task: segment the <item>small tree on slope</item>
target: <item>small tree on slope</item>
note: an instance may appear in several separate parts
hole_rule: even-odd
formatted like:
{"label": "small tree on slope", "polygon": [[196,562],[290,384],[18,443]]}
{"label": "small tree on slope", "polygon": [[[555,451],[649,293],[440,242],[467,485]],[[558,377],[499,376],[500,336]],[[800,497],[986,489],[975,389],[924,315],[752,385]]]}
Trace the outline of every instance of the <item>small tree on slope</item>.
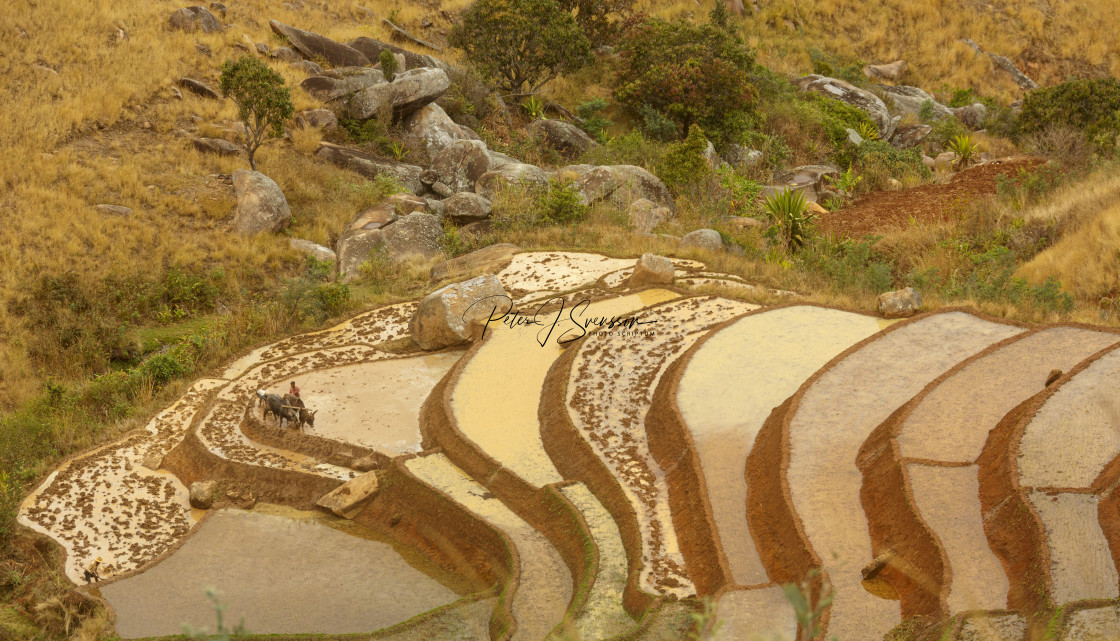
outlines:
{"label": "small tree on slope", "polygon": [[236,60],[231,59],[222,64],[221,90],[226,97],[232,98],[239,108],[239,116],[245,128],[246,142],[250,166],[255,172],[255,152],[268,137],[279,137],[283,135],[283,123],[292,116],[294,110],[289,91],[282,77],[257,58],[244,56]]}
{"label": "small tree on slope", "polygon": [[454,27],[448,39],[451,45],[462,50],[468,62],[484,76],[495,78],[500,88],[508,94],[517,97],[533,94],[545,84],[562,73],[571,73],[591,62],[591,47],[572,14],[563,10],[556,0],[477,0],[462,14],[462,22]]}

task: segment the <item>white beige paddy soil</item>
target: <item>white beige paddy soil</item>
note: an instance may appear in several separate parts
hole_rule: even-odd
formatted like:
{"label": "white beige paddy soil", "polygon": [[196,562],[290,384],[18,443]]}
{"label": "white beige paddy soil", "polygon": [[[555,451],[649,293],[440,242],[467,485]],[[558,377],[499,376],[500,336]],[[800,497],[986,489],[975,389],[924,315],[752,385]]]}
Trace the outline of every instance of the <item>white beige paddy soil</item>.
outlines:
{"label": "white beige paddy soil", "polygon": [[[625,331],[592,332],[571,361],[565,404],[572,423],[617,480],[638,516],[643,570],[639,587],[653,595],[688,596],[696,589],[678,543],[665,475],[649,452],[645,423],[656,387],[672,364],[680,378],[674,403],[696,450],[721,548],[731,574],[718,602],[721,641],[795,637],[792,609],[764,569],[746,518],[746,461],[771,410],[797,395],[783,428],[788,430],[788,466],[780,470],[790,503],[774,496],[773,509],[790,509],[836,591],[827,633],[848,641],[880,638],[901,621],[898,602],[881,599],[862,589],[860,569],[873,558],[856,457],[871,432],[920,392],[892,436],[914,512],[934,535],[952,571],[946,606],[954,612],[1005,608],[1008,581],[988,543],[980,510],[976,462],[991,430],[1010,410],[1039,391],[1050,369],[1069,371],[1118,339],[1117,335],[1084,328],[1052,327],[1035,332],[956,311],[935,314],[889,329],[890,321],[806,304],[749,313],[756,306],[713,295],[689,298],[667,288],[621,293],[634,261],[565,251],[519,254],[498,277],[515,300],[540,301],[568,292],[565,314],[582,298],[597,298],[580,318],[627,316],[658,322]],[[545,638],[568,616],[583,639],[595,639],[639,625],[622,607],[629,566],[619,526],[587,486],[563,480],[542,445],[538,413],[543,381],[563,349],[555,339],[576,324],[563,319],[547,338],[540,327],[492,327],[448,391],[455,425],[483,453],[534,486],[554,485],[582,514],[599,555],[586,604],[571,613],[572,573],[552,543],[509,506],[439,453],[421,452],[419,408],[463,356],[461,350],[401,357],[378,347],[406,336],[415,301],[379,308],[333,327],[258,348],[205,379],[139,431],[61,464],[22,504],[18,522],[58,541],[66,551],[65,572],[79,583],[82,567],[99,555],[113,566],[108,578],[136,568],[143,571],[100,588],[117,614],[117,631],[123,638],[180,633],[180,624],[212,625],[214,611],[201,590],[213,584],[253,633],[373,632],[449,603],[446,638],[487,639],[493,599],[459,603],[454,580],[435,571],[418,553],[389,546],[341,518],[260,507],[252,512],[216,510],[200,525],[183,485],[160,463],[192,430],[209,452],[252,468],[279,469],[346,482],[358,472],[251,440],[240,428],[259,388],[282,393],[296,379],[306,405],[319,411],[310,434],[374,449],[388,456],[406,455],[406,469],[507,536],[518,552],[517,588],[509,597],[518,641]],[[1055,604],[1117,597],[1119,579],[1098,516],[1099,476],[1120,454],[1119,351],[1101,357],[1051,390],[1010,445],[1019,489],[1045,528]],[[1072,608],[1062,625],[1064,638],[1082,640],[1120,636],[1116,607]],[[958,638],[1018,639],[1030,613],[970,617]],[[677,287],[731,287],[754,296],[756,285],[677,259]],[[681,638],[687,613],[677,601],[649,615],[642,639]],[[989,346],[1019,336],[961,365],[931,387],[931,382]],[[711,335],[713,326],[743,316]]]}
{"label": "white beige paddy soil", "polygon": [[657,322],[637,328],[643,335],[629,337],[605,330],[592,334],[580,347],[569,376],[567,406],[573,424],[620,483],[636,512],[643,537],[642,587],[649,592],[683,597],[695,593],[676,540],[669,506],[668,489],[663,472],[650,453],[645,431],[645,419],[652,402],[652,394],[665,368],[692,345],[704,330],[757,307],[727,299],[704,297],[675,301],[647,310],[648,320]]}

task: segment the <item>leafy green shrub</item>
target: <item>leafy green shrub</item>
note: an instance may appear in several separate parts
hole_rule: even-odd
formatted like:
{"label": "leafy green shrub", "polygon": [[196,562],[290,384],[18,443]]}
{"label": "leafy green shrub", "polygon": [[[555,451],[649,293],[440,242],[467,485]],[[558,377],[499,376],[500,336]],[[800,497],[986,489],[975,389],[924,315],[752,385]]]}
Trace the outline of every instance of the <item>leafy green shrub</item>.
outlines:
{"label": "leafy green shrub", "polygon": [[922,161],[921,153],[917,148],[905,149],[897,149],[885,141],[877,140],[865,140],[858,149],[856,159],[852,166],[860,177],[861,192],[874,191],[885,189],[892,178],[904,181],[907,179],[928,180],[932,177],[932,173]]}
{"label": "leafy green shrub", "polygon": [[394,80],[398,67],[398,62],[393,52],[387,48],[380,51],[379,60],[382,73],[386,81],[391,82]]}
{"label": "leafy green shrub", "polygon": [[541,219],[547,224],[566,225],[582,221],[587,216],[588,208],[582,203],[579,193],[571,183],[563,184],[553,180],[550,190],[538,198],[535,205]]}
{"label": "leafy green shrub", "polygon": [[251,168],[256,171],[255,152],[267,137],[277,138],[283,136],[283,123],[292,116],[294,110],[289,91],[282,76],[270,68],[261,60],[252,56],[243,56],[236,60],[230,59],[223,63],[220,88],[224,95],[234,100],[239,109],[239,117],[245,127],[246,145]]}
{"label": "leafy green shrub", "polygon": [[634,115],[648,122],[656,121],[650,112],[659,114],[675,123],[678,137],[687,134],[693,124],[699,124],[717,146],[737,140],[750,125],[750,115],[755,93],[749,75],[754,66],[754,54],[733,31],[713,23],[697,25],[682,21],[671,22],[650,18],[629,29],[621,46],[622,64],[617,77],[616,99]]}
{"label": "leafy green shrub", "polygon": [[600,143],[607,142],[606,130],[613,125],[612,121],[603,117],[601,113],[609,106],[607,101],[601,98],[595,98],[580,103],[576,108],[576,114],[581,120],[581,128]]}
{"label": "leafy green shrub", "polygon": [[464,58],[484,76],[495,78],[503,92],[518,95],[534,94],[548,82],[562,73],[574,72],[592,61],[590,44],[571,13],[563,10],[556,0],[476,0],[462,15],[449,36],[449,43],[464,52]]}
{"label": "leafy green shrub", "polygon": [[1018,120],[1020,131],[1024,134],[1032,134],[1053,125],[1069,126],[1083,131],[1087,139],[1103,152],[1111,152],[1116,147],[1116,139],[1120,132],[1120,80],[1109,77],[1096,79],[1074,79],[1060,84],[1031,91],[1025,98]]}
{"label": "leafy green shrub", "polygon": [[658,167],[665,152],[666,147],[645,137],[640,131],[634,130],[612,138],[603,145],[589,149],[580,160],[589,164],[602,165],[628,164],[642,167],[648,170],[652,170]]}
{"label": "leafy green shrub", "polygon": [[594,47],[616,43],[621,29],[621,25],[631,14],[633,10],[634,0],[557,0],[562,10],[569,13],[575,13],[576,19],[584,34]]}
{"label": "leafy green shrub", "polygon": [[352,142],[359,145],[373,144],[379,148],[389,144],[393,141],[389,136],[387,124],[378,118],[371,118],[367,120],[340,119],[339,123]]}
{"label": "leafy green shrub", "polygon": [[926,140],[942,148],[948,148],[948,146],[957,136],[970,134],[968,128],[955,117],[950,117],[930,122],[931,131]]}
{"label": "leafy green shrub", "polygon": [[929,270],[913,272],[906,277],[911,285],[920,289],[940,291],[945,298],[963,298],[981,301],[1008,302],[1017,305],[1026,305],[1040,310],[1065,313],[1072,310],[1074,301],[1070,294],[1062,291],[1060,283],[1052,278],[1040,285],[1034,285],[1024,279],[1013,276],[1019,264],[1017,254],[1006,246],[996,245],[986,251],[971,256],[972,270],[956,270],[947,277],[934,268]]}
{"label": "leafy green shrub", "polygon": [[800,250],[808,239],[811,225],[815,215],[808,210],[808,204],[803,192],[787,189],[778,192],[767,198],[765,202],[765,209],[779,229],[781,239],[787,251],[794,252]]}
{"label": "leafy green shrub", "polygon": [[493,91],[486,78],[479,74],[477,70],[466,66],[454,65],[448,73],[451,82],[449,88],[436,102],[455,122],[474,128],[491,113],[498,104],[492,99]]}
{"label": "leafy green shrub", "polygon": [[727,202],[726,209],[731,215],[746,216],[754,212],[757,198],[763,187],[760,183],[740,175],[731,166],[722,166],[716,171],[720,186],[727,194]]}
{"label": "leafy green shrub", "polygon": [[809,48],[809,54],[813,69],[813,73],[842,80],[861,87],[867,83],[867,79],[862,70],[865,64],[858,60],[842,62],[834,56],[815,48]]}
{"label": "leafy green shrub", "polygon": [[872,294],[877,294],[890,290],[893,284],[891,265],[874,256],[871,249],[874,239],[857,241],[849,239],[836,241],[829,237],[821,236],[799,253],[799,260],[807,270],[819,273],[838,291],[862,291]]}
{"label": "leafy green shrub", "polygon": [[698,125],[693,124],[686,139],[670,145],[660,164],[656,174],[674,194],[679,194],[686,186],[698,184],[712,173],[704,154],[709,142]]}

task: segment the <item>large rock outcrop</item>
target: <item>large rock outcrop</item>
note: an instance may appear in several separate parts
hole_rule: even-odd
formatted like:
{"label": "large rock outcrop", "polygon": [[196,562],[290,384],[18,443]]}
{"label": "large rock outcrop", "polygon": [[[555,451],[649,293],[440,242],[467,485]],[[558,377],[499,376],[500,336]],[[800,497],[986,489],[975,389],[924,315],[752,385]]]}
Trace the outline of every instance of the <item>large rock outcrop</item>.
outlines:
{"label": "large rock outcrop", "polygon": [[499,315],[508,309],[512,303],[497,277],[490,273],[466,281],[449,285],[430,294],[423,299],[410,322],[410,329],[413,340],[424,350],[434,350],[466,343],[479,338],[488,319],[493,315]]}
{"label": "large rock outcrop", "polygon": [[327,71],[322,74],[309,77],[303,80],[300,85],[304,90],[317,99],[325,103],[329,103],[338,100],[374,85],[386,83],[381,70],[358,67],[348,67]]}
{"label": "large rock outcrop", "polygon": [[282,191],[272,179],[260,172],[242,169],[233,172],[232,178],[237,200],[237,204],[233,227],[234,231],[243,234],[250,235],[262,232],[275,232],[285,229],[290,222],[292,216],[290,208]]}
{"label": "large rock outcrop", "polygon": [[438,218],[430,214],[415,212],[381,228],[352,230],[339,240],[337,253],[340,278],[346,283],[360,275],[360,266],[371,258],[374,251],[383,252],[390,261],[399,262],[413,258],[434,258],[442,253],[440,242],[443,237],[443,228]]}
{"label": "large rock outcrop", "polygon": [[458,140],[472,140],[478,138],[473,132],[455,123],[438,104],[432,102],[417,110],[406,118],[403,124],[403,131],[404,135],[415,139],[425,147],[430,157],[433,157],[449,145]]}
{"label": "large rock outcrop", "polygon": [[898,121],[891,116],[885,103],[876,95],[842,80],[827,77],[816,74],[812,74],[794,81],[802,91],[811,91],[846,103],[865,111],[876,125],[882,139],[889,139]]}
{"label": "large rock outcrop", "polygon": [[871,79],[880,79],[892,81],[896,81],[904,74],[907,69],[907,64],[905,60],[898,60],[890,63],[874,65],[867,65],[862,69],[865,76]]}
{"label": "large rock outcrop", "polygon": [[598,144],[585,132],[572,124],[558,120],[541,119],[530,123],[526,129],[531,136],[537,137],[550,147],[556,150],[564,157],[570,159],[578,157],[592,147]]}
{"label": "large rock outcrop", "polygon": [[321,35],[284,24],[274,20],[270,20],[270,26],[274,32],[287,40],[293,48],[306,58],[311,59],[321,58],[334,67],[340,67],[353,66],[362,67],[370,64],[370,59],[363,53],[349,46],[339,43]]}
{"label": "large rock outcrop", "polygon": [[929,114],[932,118],[939,119],[949,118],[953,115],[946,106],[938,102],[929,94],[918,87],[877,85],[877,89],[887,97],[887,104],[893,104],[895,114],[910,115],[916,115],[920,114],[925,104],[929,103]]}
{"label": "large rock outcrop", "polygon": [[339,116],[363,121],[391,108],[394,117],[401,118],[410,114],[439,98],[450,87],[450,79],[442,69],[430,68],[418,68],[406,71],[397,75],[392,82],[374,84],[358,91],[338,102]]}
{"label": "large rock outcrop", "polygon": [[423,171],[422,167],[400,163],[387,161],[353,149],[323,142],[316,153],[319,158],[356,172],[371,179],[381,175],[389,175],[400,181],[405,187],[414,192],[423,192],[423,185],[420,181],[420,175]]}
{"label": "large rock outcrop", "polygon": [[585,206],[604,201],[609,201],[620,209],[627,209],[633,201],[644,198],[659,206],[667,207],[675,214],[676,208],[674,200],[662,181],[649,172],[639,167],[630,165],[599,166],[583,174],[573,185]]}
{"label": "large rock outcrop", "polygon": [[549,186],[548,174],[539,167],[523,163],[506,163],[481,175],[475,182],[474,189],[476,193],[491,201],[503,190],[512,187],[518,187],[530,190],[546,190]]}
{"label": "large rock outcrop", "polygon": [[450,144],[433,157],[430,170],[435,173],[438,182],[448,187],[452,192],[473,191],[477,180],[491,169],[491,157],[484,142],[471,140],[460,140]]}
{"label": "large rock outcrop", "polygon": [[492,206],[489,200],[475,193],[469,192],[459,192],[443,201],[445,208],[445,215],[456,223],[461,224],[467,224],[488,219],[491,213]]}

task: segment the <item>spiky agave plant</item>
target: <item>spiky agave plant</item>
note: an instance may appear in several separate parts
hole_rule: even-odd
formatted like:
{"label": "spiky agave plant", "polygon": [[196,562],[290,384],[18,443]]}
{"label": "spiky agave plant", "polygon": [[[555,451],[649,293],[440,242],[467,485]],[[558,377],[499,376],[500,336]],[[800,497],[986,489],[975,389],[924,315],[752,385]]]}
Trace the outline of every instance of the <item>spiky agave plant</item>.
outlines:
{"label": "spiky agave plant", "polygon": [[534,120],[546,118],[544,104],[540,99],[535,96],[530,96],[522,105],[523,109],[526,111],[530,118]]}
{"label": "spiky agave plant", "polygon": [[862,121],[858,123],[857,133],[865,140],[878,140],[880,136],[878,129],[874,124],[866,121]]}
{"label": "spiky agave plant", "polygon": [[974,140],[970,134],[962,134],[953,138],[948,145],[949,150],[957,154],[958,158],[954,163],[956,169],[966,168],[973,163],[980,146],[979,143]]}
{"label": "spiky agave plant", "polygon": [[808,201],[802,192],[786,189],[771,195],[765,200],[765,208],[780,230],[787,251],[793,252],[802,248],[808,239],[811,226],[815,216],[808,208]]}

